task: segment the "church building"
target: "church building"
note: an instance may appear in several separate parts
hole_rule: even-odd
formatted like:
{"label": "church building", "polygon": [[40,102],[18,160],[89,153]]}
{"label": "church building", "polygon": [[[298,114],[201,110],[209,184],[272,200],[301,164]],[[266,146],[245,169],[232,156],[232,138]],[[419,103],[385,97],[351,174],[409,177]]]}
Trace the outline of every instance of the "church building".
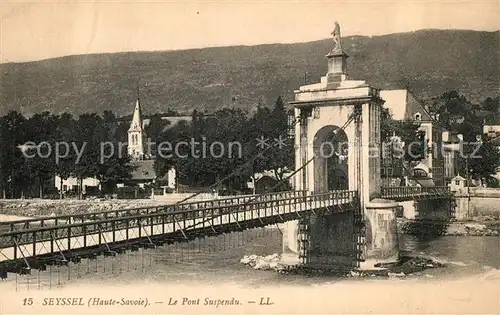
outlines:
{"label": "church building", "polygon": [[140,103],[140,99],[138,98],[134,109],[133,116],[130,127],[128,131],[128,137],[127,148],[129,156],[134,160],[143,160],[145,157],[145,145],[147,140],[144,129],[142,118],[142,113]]}
{"label": "church building", "polygon": [[155,159],[148,150],[147,145],[146,123],[143,119],[140,99],[138,98],[136,102],[130,127],[128,131],[127,151],[131,159],[130,165],[132,166],[131,178],[120,184],[119,186],[138,186],[143,188],[147,185],[152,185],[158,182],[161,187],[175,189],[176,175],[175,169],[171,169],[162,177],[158,179],[154,166]]}

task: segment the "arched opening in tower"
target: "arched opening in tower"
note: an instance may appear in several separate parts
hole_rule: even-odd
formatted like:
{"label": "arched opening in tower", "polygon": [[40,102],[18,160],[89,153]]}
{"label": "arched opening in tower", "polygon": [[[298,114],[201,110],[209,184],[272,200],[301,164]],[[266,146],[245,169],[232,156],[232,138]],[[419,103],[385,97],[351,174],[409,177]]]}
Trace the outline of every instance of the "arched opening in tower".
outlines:
{"label": "arched opening in tower", "polygon": [[348,171],[348,154],[349,146],[347,134],[337,126],[329,125],[321,128],[315,135],[313,144],[314,152],[314,192],[318,193],[335,190],[347,190],[349,186]]}

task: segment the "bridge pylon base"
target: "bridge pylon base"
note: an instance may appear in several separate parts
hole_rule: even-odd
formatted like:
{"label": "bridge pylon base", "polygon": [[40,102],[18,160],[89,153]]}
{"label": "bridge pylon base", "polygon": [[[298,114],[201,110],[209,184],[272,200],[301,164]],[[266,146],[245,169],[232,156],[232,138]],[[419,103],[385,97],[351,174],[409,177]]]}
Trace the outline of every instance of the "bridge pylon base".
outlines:
{"label": "bridge pylon base", "polygon": [[354,211],[325,215],[310,215],[299,220],[286,222],[283,231],[283,246],[282,263],[288,265],[313,266],[325,266],[329,268],[356,269],[373,269],[377,263],[397,262],[399,258],[399,247],[397,230],[396,213],[399,206],[394,200],[375,199],[364,205],[364,210],[357,215]]}
{"label": "bridge pylon base", "polygon": [[396,213],[398,205],[395,201],[384,199],[374,199],[365,205],[365,240],[364,261],[360,265],[360,269],[374,269],[376,264],[381,263],[395,262],[399,260],[399,248],[397,228]]}
{"label": "bridge pylon base", "polygon": [[359,258],[362,254],[356,239],[353,237],[356,231],[354,211],[345,211],[347,212],[334,213],[323,215],[317,215],[313,214],[296,221],[292,221],[285,223],[285,227],[283,233],[283,248],[282,263],[289,265],[312,266],[321,266],[328,269],[351,269],[356,268],[359,264]]}

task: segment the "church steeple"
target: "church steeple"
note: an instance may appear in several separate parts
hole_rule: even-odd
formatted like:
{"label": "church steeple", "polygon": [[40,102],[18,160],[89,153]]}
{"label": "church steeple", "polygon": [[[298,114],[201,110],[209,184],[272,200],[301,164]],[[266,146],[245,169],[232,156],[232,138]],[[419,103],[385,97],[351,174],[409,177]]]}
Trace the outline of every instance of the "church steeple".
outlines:
{"label": "church steeple", "polygon": [[142,159],[144,156],[144,143],[145,137],[142,124],[142,113],[141,109],[140,100],[138,96],[136,103],[130,127],[128,131],[128,154],[134,159]]}
{"label": "church steeple", "polygon": [[129,130],[135,130],[139,131],[142,130],[142,113],[140,104],[140,100],[138,97],[136,103],[134,110],[133,116]]}

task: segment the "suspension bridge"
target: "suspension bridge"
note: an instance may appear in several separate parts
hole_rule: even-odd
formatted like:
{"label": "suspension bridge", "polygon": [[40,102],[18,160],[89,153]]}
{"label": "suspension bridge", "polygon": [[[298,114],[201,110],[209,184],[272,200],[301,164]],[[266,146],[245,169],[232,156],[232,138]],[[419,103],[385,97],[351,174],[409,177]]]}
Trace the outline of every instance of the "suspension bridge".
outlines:
{"label": "suspension bridge", "polygon": [[[346,70],[347,53],[333,50],[328,56],[328,73],[319,83],[303,86],[295,92],[295,101],[290,103],[295,107],[295,171],[286,180],[293,178],[294,191],[288,191],[193,202],[187,200],[171,205],[101,212],[44,217],[0,223],[0,273],[6,276],[7,272],[26,274],[32,269],[43,269],[46,265],[65,264],[100,255],[113,256],[139,248],[154,248],[161,245],[186,242],[196,239],[283,223],[283,251],[296,257],[299,264],[321,267],[344,266],[352,269],[367,261],[382,261],[397,258],[398,250],[395,234],[395,210],[400,202],[408,201],[453,199],[448,187],[380,187],[380,156],[369,155],[370,144],[380,145],[380,108],[383,103],[378,91],[362,81],[348,80]],[[325,143],[335,144],[346,140],[350,149],[342,161],[336,156],[323,156],[320,151]],[[342,185],[332,186],[332,167],[344,167],[347,177]],[[248,160],[244,167],[257,159],[260,155]]]}
{"label": "suspension bridge", "polygon": [[[232,198],[226,198],[209,201],[201,201],[161,206],[69,215],[53,216],[6,222],[0,222],[0,268],[8,272],[22,273],[48,264],[74,262],[84,258],[91,258],[97,255],[115,255],[126,250],[142,247],[153,247],[187,241],[206,236],[213,236],[301,219],[311,214],[318,215],[326,215],[356,210],[359,206],[357,191],[333,191],[324,193],[312,194],[306,191],[291,191]],[[403,198],[446,196],[449,189],[436,187],[427,190],[420,187],[392,187],[386,191],[397,194],[391,197]],[[414,192],[415,196],[409,193]]]}

